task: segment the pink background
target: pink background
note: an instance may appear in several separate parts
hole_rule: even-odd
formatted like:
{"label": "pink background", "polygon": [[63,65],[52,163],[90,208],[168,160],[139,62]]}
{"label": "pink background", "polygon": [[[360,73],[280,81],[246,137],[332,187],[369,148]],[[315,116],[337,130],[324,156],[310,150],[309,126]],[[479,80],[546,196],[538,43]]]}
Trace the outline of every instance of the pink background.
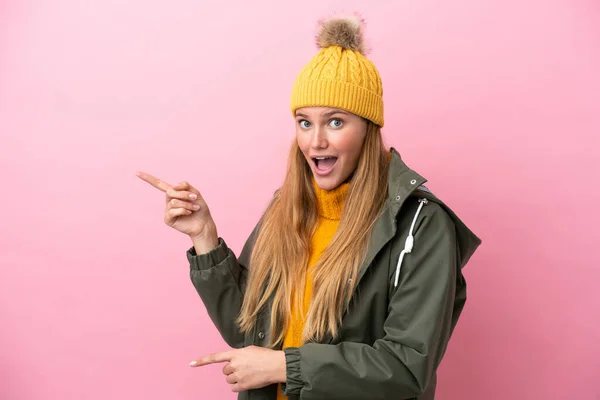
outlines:
{"label": "pink background", "polygon": [[600,132],[600,2],[592,0],[536,0],[380,1],[363,8],[364,0],[283,2],[149,1],[0,1],[0,246],[0,399],[234,399],[217,366],[191,370],[187,362],[206,353],[226,349],[189,281],[185,252],[192,242],[163,223],[163,195],[135,177],[135,171],[144,170],[171,182],[188,180],[201,189],[224,236],[237,252],[281,180],[293,126],[287,103],[294,76],[315,52],[312,39],[316,19],[334,10],[361,10],[368,21],[368,38],[384,82],[386,111],[385,140],[401,150],[406,161],[430,180],[429,184],[485,241],[465,271],[469,282],[469,301],[440,371],[439,399],[600,399],[600,279],[598,139]]}

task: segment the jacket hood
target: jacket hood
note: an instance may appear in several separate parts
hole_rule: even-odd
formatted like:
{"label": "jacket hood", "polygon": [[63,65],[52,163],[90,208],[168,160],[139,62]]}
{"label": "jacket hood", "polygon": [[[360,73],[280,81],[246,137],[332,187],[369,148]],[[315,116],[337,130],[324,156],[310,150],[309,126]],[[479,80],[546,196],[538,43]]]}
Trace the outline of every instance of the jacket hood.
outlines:
{"label": "jacket hood", "polygon": [[430,191],[424,184],[428,181],[405,164],[397,150],[393,146],[390,150],[392,154],[389,167],[388,184],[388,201],[390,205],[392,215],[396,218],[401,206],[407,198],[412,197],[424,198],[440,205],[448,214],[454,223],[456,228],[457,247],[459,252],[459,265],[461,269],[466,265],[471,257],[482,242],[480,238],[475,235],[457,215],[452,209]]}

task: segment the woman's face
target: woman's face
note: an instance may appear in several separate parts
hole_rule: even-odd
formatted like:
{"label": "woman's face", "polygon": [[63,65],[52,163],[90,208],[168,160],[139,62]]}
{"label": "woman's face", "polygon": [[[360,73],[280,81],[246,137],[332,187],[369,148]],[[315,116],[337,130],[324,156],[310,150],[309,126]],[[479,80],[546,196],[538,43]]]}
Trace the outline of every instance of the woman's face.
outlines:
{"label": "woman's face", "polygon": [[325,107],[304,107],[296,110],[296,134],[298,145],[311,169],[317,184],[321,189],[328,190],[336,188],[348,179],[357,166],[366,134],[367,123],[363,118],[343,110]]}

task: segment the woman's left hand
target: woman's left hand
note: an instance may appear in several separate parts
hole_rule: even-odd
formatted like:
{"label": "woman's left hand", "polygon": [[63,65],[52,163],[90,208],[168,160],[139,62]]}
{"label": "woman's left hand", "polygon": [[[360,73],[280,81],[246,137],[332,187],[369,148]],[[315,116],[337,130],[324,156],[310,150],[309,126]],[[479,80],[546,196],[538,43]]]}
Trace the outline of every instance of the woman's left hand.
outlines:
{"label": "woman's left hand", "polygon": [[217,363],[227,363],[223,368],[223,372],[226,377],[226,381],[230,384],[233,392],[238,392],[247,390],[261,388],[276,383],[282,383],[286,381],[286,362],[284,352],[256,346],[251,346],[232,350],[224,352],[211,354],[191,362],[189,366],[196,367]]}

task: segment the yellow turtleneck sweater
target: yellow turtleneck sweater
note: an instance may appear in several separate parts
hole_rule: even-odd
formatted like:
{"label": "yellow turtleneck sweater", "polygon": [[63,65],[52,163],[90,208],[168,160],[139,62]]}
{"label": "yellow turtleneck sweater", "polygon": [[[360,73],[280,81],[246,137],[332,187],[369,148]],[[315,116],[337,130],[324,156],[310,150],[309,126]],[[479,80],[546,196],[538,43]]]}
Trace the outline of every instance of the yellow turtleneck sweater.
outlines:
{"label": "yellow turtleneck sweater", "polygon": [[[283,348],[290,347],[299,347],[303,344],[302,335],[305,321],[312,295],[312,288],[311,269],[316,263],[331,240],[338,227],[340,220],[345,199],[349,188],[349,184],[345,183],[334,189],[329,191],[320,189],[313,180],[316,196],[319,215],[316,229],[311,241],[311,252],[305,276],[305,288],[303,298],[303,302],[301,310],[302,314],[297,313],[297,307],[293,303],[291,319],[283,343]],[[278,391],[277,400],[284,400],[288,397],[283,395],[280,387]]]}

